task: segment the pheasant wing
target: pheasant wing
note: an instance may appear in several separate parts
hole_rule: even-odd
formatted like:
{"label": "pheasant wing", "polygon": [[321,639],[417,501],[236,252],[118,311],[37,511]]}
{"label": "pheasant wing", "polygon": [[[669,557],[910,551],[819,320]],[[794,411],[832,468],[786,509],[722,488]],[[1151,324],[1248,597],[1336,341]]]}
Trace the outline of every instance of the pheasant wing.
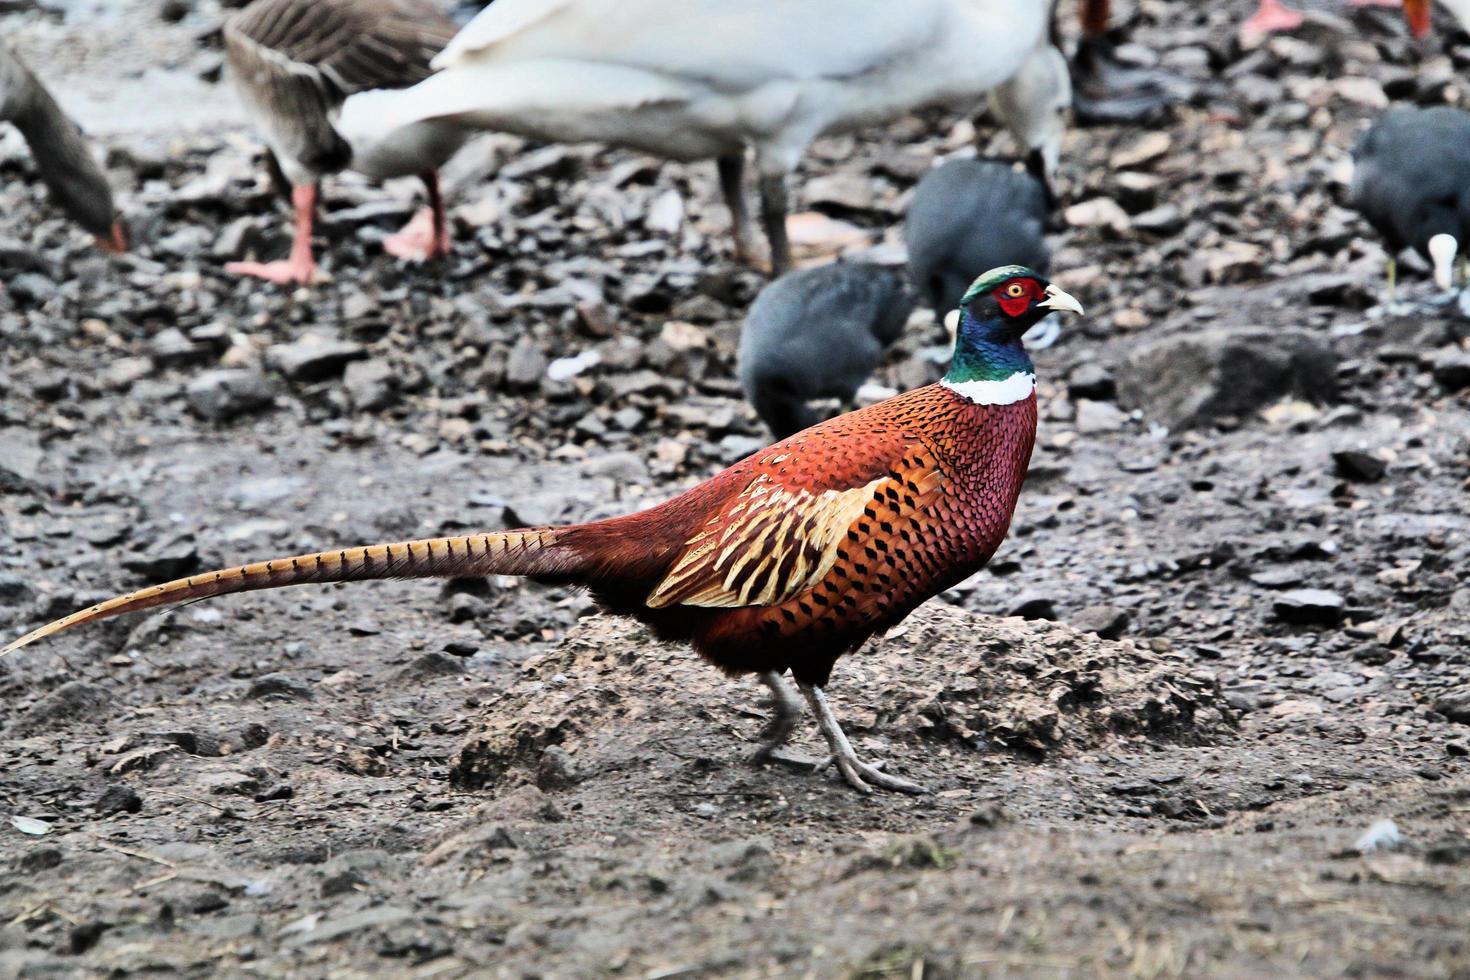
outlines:
{"label": "pheasant wing", "polygon": [[830,447],[821,447],[816,467],[798,445],[783,444],[758,462],[745,488],[729,499],[686,544],[683,552],[646,600],[653,609],[674,604],[729,608],[779,605],[815,589],[850,548],[864,548],[876,536],[896,533],[927,513],[943,491],[945,476],[933,453],[916,437],[882,440],[876,451],[863,452],[844,460]]}

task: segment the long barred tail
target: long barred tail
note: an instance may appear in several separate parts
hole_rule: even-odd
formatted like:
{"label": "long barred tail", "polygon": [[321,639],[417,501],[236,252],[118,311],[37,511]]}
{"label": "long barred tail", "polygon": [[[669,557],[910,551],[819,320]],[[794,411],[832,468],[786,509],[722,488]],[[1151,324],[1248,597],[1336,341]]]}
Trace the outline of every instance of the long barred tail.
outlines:
{"label": "long barred tail", "polygon": [[550,529],[481,534],[367,546],[270,560],[196,575],[119,596],[38,628],[0,649],[1,658],[41,638],[82,625],[132,612],[221,595],[304,584],[388,579],[473,577],[494,574],[545,576],[575,575],[581,562],[574,550],[556,543],[567,531]]}

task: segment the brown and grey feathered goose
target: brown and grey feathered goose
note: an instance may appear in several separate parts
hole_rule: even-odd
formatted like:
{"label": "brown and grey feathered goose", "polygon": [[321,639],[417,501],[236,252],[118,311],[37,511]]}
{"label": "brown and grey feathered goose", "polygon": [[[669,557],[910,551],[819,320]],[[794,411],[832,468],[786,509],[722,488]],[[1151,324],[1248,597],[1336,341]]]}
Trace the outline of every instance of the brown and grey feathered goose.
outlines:
{"label": "brown and grey feathered goose", "polygon": [[7,45],[0,41],[0,120],[13,124],[25,138],[42,179],[54,199],[70,218],[94,236],[100,248],[113,253],[127,250],[127,233],[115,210],[111,189],[77,125],[64,113],[46,89]]}
{"label": "brown and grey feathered goose", "polygon": [[404,230],[386,240],[384,249],[399,257],[420,260],[448,254],[449,242],[436,170],[464,144],[465,132],[441,123],[425,122],[390,127],[373,105],[379,92],[415,85],[431,74],[430,61],[456,33],[457,27],[431,0],[258,0],[225,23],[224,41],[231,78],[291,187],[296,226],[290,257],[286,261],[230,263],[228,270],[277,282],[310,282],[317,273],[310,241],[320,177],[349,168],[376,180],[417,174],[425,183],[429,204]]}

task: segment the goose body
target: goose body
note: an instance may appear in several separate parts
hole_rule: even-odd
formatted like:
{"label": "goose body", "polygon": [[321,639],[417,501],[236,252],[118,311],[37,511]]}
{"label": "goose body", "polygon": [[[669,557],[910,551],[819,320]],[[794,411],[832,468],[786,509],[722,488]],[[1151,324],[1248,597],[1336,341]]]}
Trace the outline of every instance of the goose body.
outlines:
{"label": "goose body", "polygon": [[[398,122],[438,120],[552,141],[609,143],[679,160],[720,158],[726,191],[739,187],[739,162],[753,148],[760,173],[764,221],[778,270],[790,265],[784,229],[785,180],[816,136],[886,121],[913,109],[939,103],[973,104],[1015,74],[1043,39],[1048,11],[1041,0],[754,0],[498,0],[469,23],[433,61],[437,74],[398,94]],[[732,198],[738,247],[747,250],[743,208]]]}
{"label": "goose body", "polygon": [[236,263],[235,271],[283,281],[308,281],[316,273],[309,240],[316,185],[323,176],[349,168],[375,180],[415,175],[425,178],[432,213],[386,244],[390,251],[410,258],[427,258],[448,250],[436,170],[464,144],[466,131],[439,120],[416,120],[400,125],[384,117],[384,93],[409,86],[431,75],[430,61],[455,34],[455,25],[431,0],[258,0],[225,23],[224,42],[231,78],[249,115],[265,138],[284,176],[292,185],[298,225],[292,259],[285,263]]}
{"label": "goose body", "polygon": [[31,150],[37,169],[53,198],[69,217],[95,238],[99,246],[110,252],[126,250],[126,232],[116,213],[111,189],[78,126],[64,113],[47,90],[10,47],[0,41],[0,122],[9,122],[21,132]]}

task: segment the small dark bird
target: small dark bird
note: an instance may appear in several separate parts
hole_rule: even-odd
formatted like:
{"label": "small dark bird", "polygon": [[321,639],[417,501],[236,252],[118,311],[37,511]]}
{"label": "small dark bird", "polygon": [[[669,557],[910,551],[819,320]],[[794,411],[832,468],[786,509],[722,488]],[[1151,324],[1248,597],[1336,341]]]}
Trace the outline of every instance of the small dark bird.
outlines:
{"label": "small dark bird", "polygon": [[1044,234],[1049,211],[1047,188],[1034,176],[1014,170],[1010,164],[993,160],[953,159],[929,171],[919,182],[908,211],[905,228],[912,280],[937,317],[957,308],[975,270],[1015,262],[1045,272],[1050,258]]}
{"label": "small dark bird", "polygon": [[570,526],[534,528],[332,550],[208,572],[116,597],[34,630],[0,650],[0,658],[52,633],[126,613],[226,594],[301,584],[379,579],[522,575],[544,582],[584,585],[609,611],[638,618],[664,638],[687,640],[702,656],[730,675],[757,673],[772,693],[777,711],[757,758],[766,758],[790,736],[800,709],[784,674],[791,672],[816,717],[837,769],[853,788],[922,792],[921,786],[858,759],[823,691],[838,659],[899,622],[925,601],[982,569],[1008,532],[1033,447],[1037,417],[1034,369],[1020,336],[1052,310],[1082,313],[1076,300],[1029,269],[1011,265],[982,274],[963,298],[953,359],[945,379],[805,430],[745,459],[663,504],[626,516]]}
{"label": "small dark bird", "polygon": [[[1392,254],[1411,247],[1434,264],[1436,284],[1445,289],[1452,288],[1454,255],[1470,238],[1470,113],[1454,107],[1438,106],[1429,108],[1401,107],[1388,111],[1365,132],[1354,149],[1355,169],[1351,189],[1351,203],[1383,237]],[[1390,258],[1389,274],[1390,292],[1394,286],[1396,263]]]}
{"label": "small dark bird", "polygon": [[126,229],[116,213],[111,188],[77,125],[62,111],[48,91],[10,48],[0,41],[0,122],[9,122],[19,130],[29,146],[38,171],[56,203],[74,221],[93,236],[99,247],[108,252],[127,251]]}
{"label": "small dark bird", "polygon": [[848,404],[879,363],[885,349],[897,339],[916,303],[901,275],[897,271],[870,263],[836,263],[785,274],[764,288],[747,314],[739,348],[739,376],[747,398],[778,440],[813,425],[818,420],[808,401],[834,397]]}

